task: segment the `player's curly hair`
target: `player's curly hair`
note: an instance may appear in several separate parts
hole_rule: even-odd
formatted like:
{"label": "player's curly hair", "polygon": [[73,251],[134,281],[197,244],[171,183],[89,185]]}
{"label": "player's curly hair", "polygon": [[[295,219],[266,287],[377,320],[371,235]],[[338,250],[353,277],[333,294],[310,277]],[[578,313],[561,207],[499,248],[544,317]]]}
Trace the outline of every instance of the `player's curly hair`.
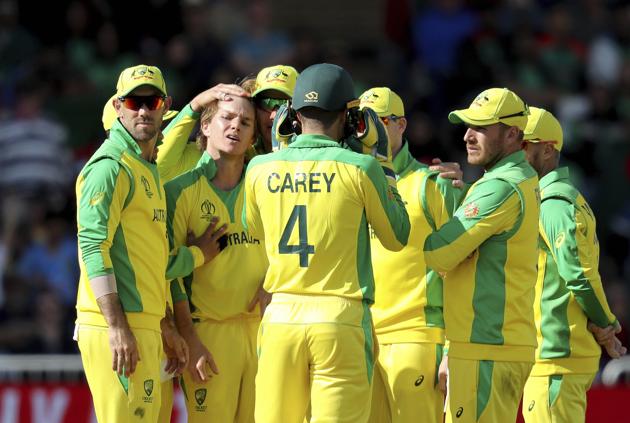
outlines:
{"label": "player's curly hair", "polygon": [[[218,102],[214,101],[205,108],[201,114],[200,119],[200,126],[196,138],[196,144],[199,150],[203,152],[207,147],[207,138],[202,131],[201,125],[212,120],[218,109]],[[255,88],[256,79],[252,77],[247,77],[237,83],[237,84],[251,95]],[[255,125],[254,131],[255,137],[259,137],[259,131],[257,119],[254,119]]]}

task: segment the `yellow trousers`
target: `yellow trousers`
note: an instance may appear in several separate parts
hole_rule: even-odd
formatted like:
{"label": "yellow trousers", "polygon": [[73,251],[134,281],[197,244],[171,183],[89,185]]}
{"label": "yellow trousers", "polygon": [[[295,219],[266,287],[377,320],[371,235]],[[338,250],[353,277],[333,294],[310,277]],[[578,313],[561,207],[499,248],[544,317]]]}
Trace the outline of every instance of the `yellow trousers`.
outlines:
{"label": "yellow trousers", "polygon": [[586,393],[594,380],[595,374],[561,374],[557,375],[528,377],[524,390],[522,414],[526,423],[584,423],[587,401]]}

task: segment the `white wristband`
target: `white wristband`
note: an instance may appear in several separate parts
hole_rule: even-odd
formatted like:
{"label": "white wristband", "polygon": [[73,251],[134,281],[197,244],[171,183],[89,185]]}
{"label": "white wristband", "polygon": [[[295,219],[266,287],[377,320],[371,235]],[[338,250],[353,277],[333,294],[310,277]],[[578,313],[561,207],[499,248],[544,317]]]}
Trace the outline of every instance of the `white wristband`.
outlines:
{"label": "white wristband", "polygon": [[96,299],[109,294],[117,293],[117,287],[115,278],[114,274],[110,274],[106,275],[100,276],[90,279],[90,285],[92,289],[94,295]]}

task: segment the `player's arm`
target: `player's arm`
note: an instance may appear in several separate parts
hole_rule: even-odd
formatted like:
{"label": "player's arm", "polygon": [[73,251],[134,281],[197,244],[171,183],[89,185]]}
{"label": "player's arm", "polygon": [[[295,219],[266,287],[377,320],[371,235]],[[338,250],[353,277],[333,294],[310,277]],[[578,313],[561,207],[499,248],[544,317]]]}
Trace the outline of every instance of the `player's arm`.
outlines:
{"label": "player's arm", "polygon": [[610,309],[606,299],[598,269],[598,258],[589,244],[585,232],[587,230],[585,218],[580,210],[575,208],[572,203],[560,198],[550,198],[543,201],[541,205],[541,216],[540,221],[543,238],[552,253],[560,275],[584,312],[593,323],[602,328],[615,324],[616,320]]}
{"label": "player's arm", "polygon": [[106,158],[89,165],[81,174],[77,187],[78,209],[77,217],[78,225],[77,235],[81,253],[80,259],[85,267],[92,292],[108,326],[109,343],[112,354],[112,369],[128,377],[134,372],[137,362],[140,358],[135,338],[130,329],[117,292],[117,285],[110,254],[113,237],[119,225],[121,213],[127,196],[131,189],[129,176],[116,161]]}
{"label": "player's arm", "polygon": [[428,176],[424,185],[424,189],[420,193],[420,200],[424,210],[433,227],[437,229],[450,220],[461,202],[465,192],[452,184],[453,179],[444,178],[433,173]]}
{"label": "player's arm", "polygon": [[427,266],[438,272],[447,272],[455,267],[472,253],[486,240],[496,234],[500,234],[511,229],[521,216],[521,199],[513,187],[505,181],[494,179],[476,185],[449,221],[427,237],[424,246],[425,259]]}
{"label": "player's arm", "polygon": [[394,184],[390,183],[386,177],[382,167],[374,158],[365,155],[360,168],[359,178],[365,206],[366,219],[385,248],[394,251],[400,250],[407,244],[410,230],[410,224],[408,214],[403,202]]}
{"label": "player's arm", "polygon": [[187,104],[176,116],[163,131],[164,137],[159,147],[156,161],[160,177],[167,181],[189,170],[185,168],[186,162],[182,159],[186,150],[189,138],[200,116],[200,112],[197,112],[192,109],[191,104]]}
{"label": "player's arm", "polygon": [[248,165],[245,177],[244,186],[244,205],[242,213],[242,222],[245,228],[252,236],[262,240],[264,239],[264,233],[262,221],[256,198],[255,189],[256,157]]}

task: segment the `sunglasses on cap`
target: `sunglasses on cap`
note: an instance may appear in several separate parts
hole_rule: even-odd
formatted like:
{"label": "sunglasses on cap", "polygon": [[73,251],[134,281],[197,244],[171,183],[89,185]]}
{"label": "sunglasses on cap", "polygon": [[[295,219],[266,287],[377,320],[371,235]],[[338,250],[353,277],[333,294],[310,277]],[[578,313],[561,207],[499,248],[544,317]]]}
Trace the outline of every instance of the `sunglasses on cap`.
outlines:
{"label": "sunglasses on cap", "polygon": [[119,97],[119,99],[127,109],[137,111],[141,109],[144,104],[148,110],[152,111],[156,110],[160,108],[164,105],[165,97],[160,95],[139,96],[137,95],[127,95],[129,96]]}
{"label": "sunglasses on cap", "polygon": [[254,101],[255,101],[256,106],[266,111],[271,112],[278,109],[281,106],[285,104],[289,100],[285,99],[268,98],[260,97],[256,97]]}
{"label": "sunglasses on cap", "polygon": [[394,122],[395,122],[401,118],[401,116],[391,115],[387,116],[380,117],[380,118],[384,124],[384,125],[388,125],[390,120]]}

